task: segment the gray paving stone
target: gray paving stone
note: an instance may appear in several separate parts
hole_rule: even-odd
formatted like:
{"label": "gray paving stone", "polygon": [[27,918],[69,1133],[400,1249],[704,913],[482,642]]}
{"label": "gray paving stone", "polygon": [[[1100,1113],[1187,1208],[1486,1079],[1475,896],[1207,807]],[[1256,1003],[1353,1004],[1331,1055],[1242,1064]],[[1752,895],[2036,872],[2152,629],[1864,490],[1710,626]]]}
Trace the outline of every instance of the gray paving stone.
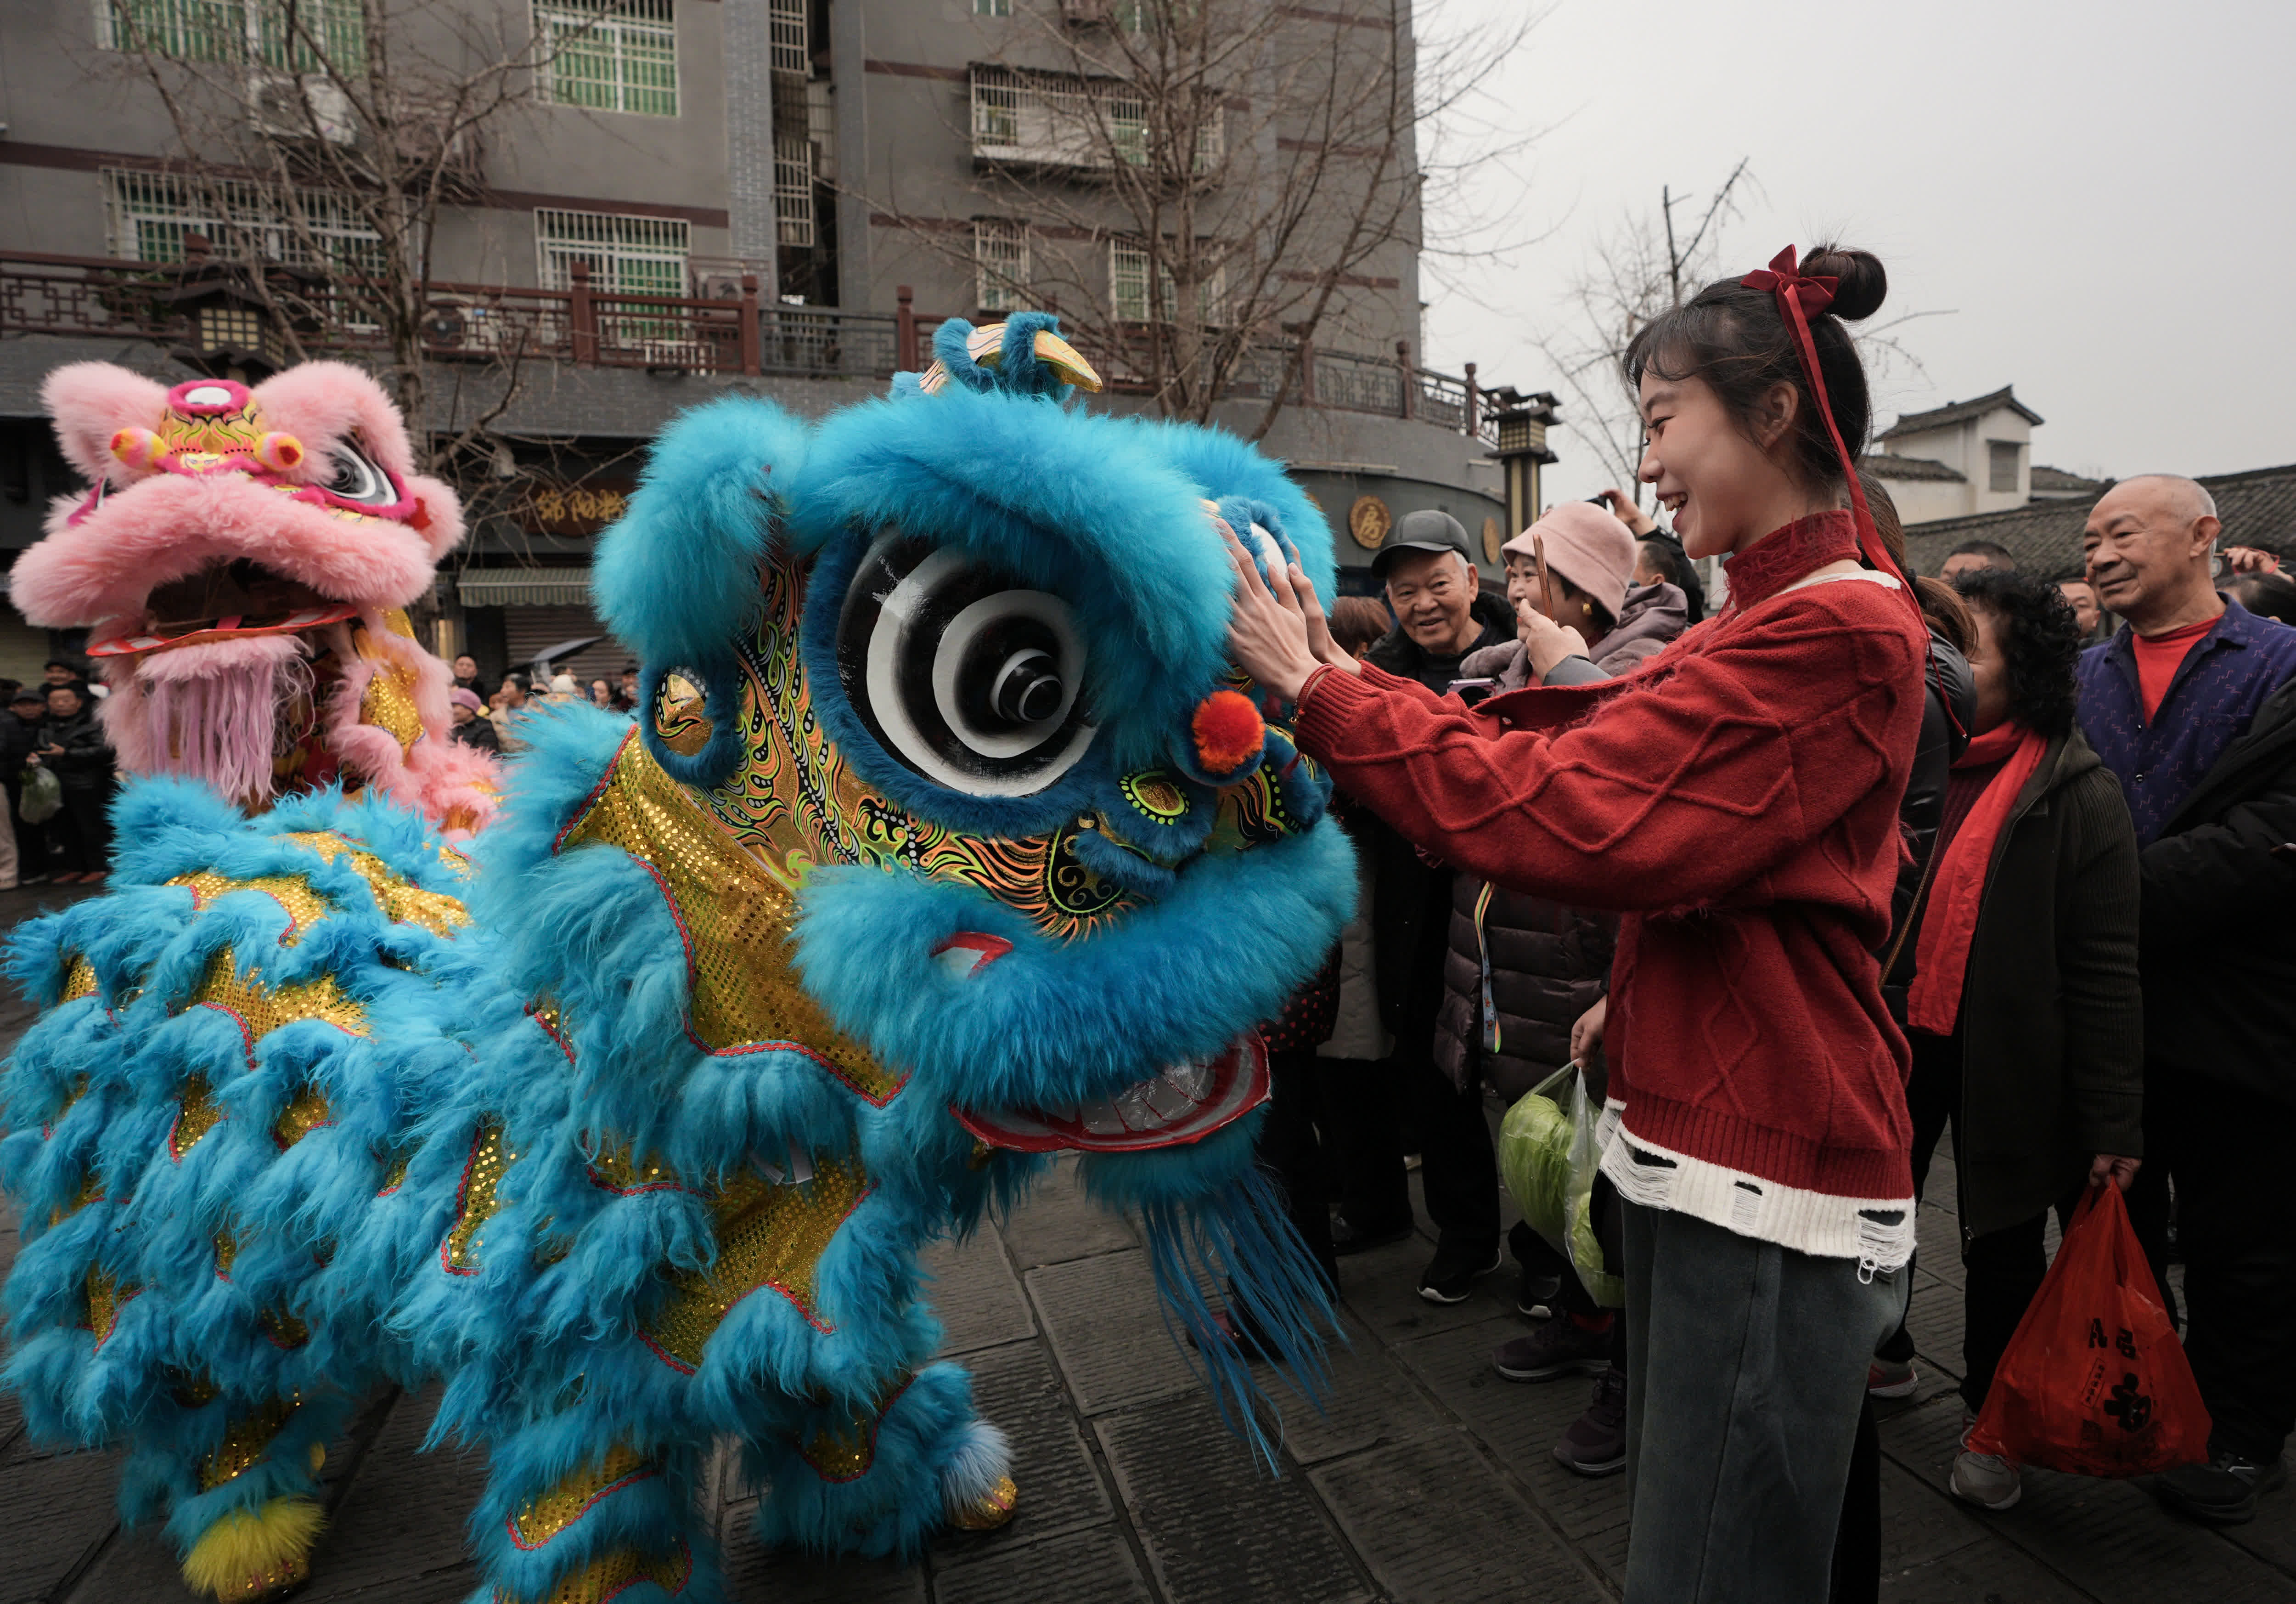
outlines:
{"label": "gray paving stone", "polygon": [[1529,1322],[1510,1316],[1444,1332],[1402,1345],[1398,1355],[1530,1493],[1570,1539],[1595,1544],[1614,1533],[1618,1539],[1600,1550],[1623,1571],[1624,1535],[1628,1517],[1623,1475],[1589,1479],[1569,1470],[1554,1460],[1551,1451],[1565,1428],[1584,1411],[1592,1396],[1592,1378],[1575,1377],[1533,1384],[1506,1382],[1490,1367],[1491,1350],[1499,1343],[1529,1328]]}
{"label": "gray paving stone", "polygon": [[365,1451],[314,1556],[314,1586],[299,1597],[316,1601],[351,1599],[381,1575],[391,1575],[414,1587],[443,1577],[467,1591],[476,1585],[476,1574],[466,1557],[467,1519],[484,1487],[487,1458],[479,1451],[446,1447],[428,1454],[417,1452],[436,1411],[441,1389],[435,1385],[422,1393],[398,1397]]}
{"label": "gray paving stone", "polygon": [[941,1541],[951,1564],[984,1549],[1025,1546],[1048,1537],[1111,1521],[1115,1509],[1054,1368],[1037,1344],[1030,1342],[975,1353],[965,1361],[974,1378],[974,1402],[980,1415],[1004,1431],[1013,1449],[1013,1477],[1021,1494],[1017,1514],[1006,1526],[988,1534],[951,1534]]}
{"label": "gray paving stone", "polygon": [[789,1551],[767,1550],[755,1542],[750,1523],[755,1501],[744,1501],[728,1509],[724,1546],[726,1594],[732,1604],[926,1604],[926,1576],[922,1566],[903,1566],[890,1559],[824,1559]]}
{"label": "gray paving stone", "polygon": [[1917,1353],[1933,1371],[1946,1372],[1957,1383],[1965,1371],[1963,1346],[1965,1326],[1965,1311],[1961,1286],[1956,1283],[1915,1291],[1907,1314],[1906,1326],[1914,1338]]}
{"label": "gray paving stone", "polygon": [[1960,1256],[1958,1215],[1935,1203],[1934,1192],[1918,1206],[1916,1218],[1918,1254],[1916,1261],[1922,1270],[1957,1287],[1963,1285],[1966,1276]]}
{"label": "gray paving stone", "polygon": [[2246,1526],[2226,1528],[2219,1534],[2227,1541],[2291,1575],[2296,1575],[2296,1482],[2284,1482],[2281,1487],[2260,1497],[2255,1519]]}
{"label": "gray paving stone", "polygon": [[10,1534],[8,1560],[0,1566],[0,1604],[44,1604],[89,1562],[113,1532],[119,1455],[115,1452],[37,1455],[21,1441],[0,1462],[0,1488],[5,1488],[5,1528]]}
{"label": "gray paving stone", "polygon": [[1084,1414],[1090,1415],[1144,1399],[1193,1390],[1198,1385],[1174,1337],[1166,1331],[1145,1253],[1133,1250],[1029,1270],[1023,1278],[1064,1377]]}
{"label": "gray paving stone", "polygon": [[1513,1312],[1518,1273],[1510,1259],[1497,1271],[1479,1280],[1466,1301],[1451,1306],[1431,1304],[1418,1294],[1417,1282],[1433,1252],[1431,1243],[1415,1233],[1403,1241],[1341,1259],[1341,1297],[1349,1312],[1380,1339],[1390,1344]]}
{"label": "gray paving stone", "polygon": [[1280,1481],[1267,1477],[1221,1424],[1208,1400],[1190,1395],[1103,1417],[1093,1423],[1161,1592],[1170,1604],[1221,1604],[1242,1600],[1284,1600],[1288,1604],[1338,1604],[1373,1596],[1295,1468]]}
{"label": "gray paving stone", "polygon": [[1606,1594],[1546,1525],[1492,1472],[1463,1434],[1451,1433],[1353,1457],[1316,1468],[1309,1476],[1384,1592],[1400,1604],[1504,1604],[1530,1597],[1552,1604],[1604,1600]]}
{"label": "gray paving stone", "polygon": [[1292,1394],[1280,1394],[1287,1452],[1300,1464],[1311,1465],[1380,1444],[1401,1443],[1443,1429],[1441,1421],[1412,1381],[1356,1321],[1348,1321],[1349,1345],[1332,1340],[1326,1351],[1331,1385],[1321,1415]]}
{"label": "gray paving stone", "polygon": [[1022,1600],[1056,1599],[1059,1604],[1152,1604],[1154,1597],[1141,1574],[1137,1559],[1119,1532],[1106,1526],[1046,1539],[1033,1544],[936,1565],[931,1589],[935,1604],[1011,1604]]}
{"label": "gray paving stone", "polygon": [[1062,1162],[1039,1180],[1028,1201],[1011,1213],[999,1229],[1015,1266],[1022,1271],[1135,1246],[1140,1242],[1129,1222],[1086,1197],[1072,1163]]}
{"label": "gray paving stone", "polygon": [[[2091,1595],[2076,1589],[2027,1556],[2001,1542],[1964,1548],[1910,1569],[1884,1570],[1879,1593],[1883,1604],[2091,1604]],[[2103,1595],[2117,1601],[2129,1595]]]}
{"label": "gray paving stone", "polygon": [[1997,1542],[1978,1514],[1886,1457],[1881,1468],[1881,1504],[1882,1518],[1882,1569],[1884,1575],[1914,1570],[1972,1545]]}
{"label": "gray paving stone", "polygon": [[964,1244],[938,1243],[921,1256],[921,1268],[932,1278],[923,1294],[947,1330],[940,1352],[947,1356],[1031,1337],[1036,1328],[1024,1294],[995,1231],[983,1230]]}

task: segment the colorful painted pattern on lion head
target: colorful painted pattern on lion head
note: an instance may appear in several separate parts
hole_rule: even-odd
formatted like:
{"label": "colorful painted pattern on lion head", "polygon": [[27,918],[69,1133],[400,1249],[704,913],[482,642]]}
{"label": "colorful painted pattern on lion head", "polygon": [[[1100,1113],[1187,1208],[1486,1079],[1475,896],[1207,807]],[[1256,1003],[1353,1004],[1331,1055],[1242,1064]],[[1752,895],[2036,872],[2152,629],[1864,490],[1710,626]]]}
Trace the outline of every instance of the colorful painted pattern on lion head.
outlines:
{"label": "colorful painted pattern on lion head", "polygon": [[51,628],[88,627],[90,654],[110,687],[102,716],[126,769],[202,778],[234,801],[251,805],[334,782],[378,787],[457,834],[477,828],[495,810],[490,760],[448,740],[447,671],[415,643],[401,610],[429,591],[439,561],[463,535],[459,503],[446,484],[417,473],[403,420],[372,377],[340,363],[295,366],[253,388],[226,380],[194,380],[173,386],[102,363],[75,364],[51,374],[43,392],[65,455],[94,488],[53,508],[44,539],[17,561],[11,595],[29,621]]}
{"label": "colorful painted pattern on lion head", "polygon": [[1330,538],[1312,503],[1249,446],[1210,430],[1088,415],[1062,402],[1093,374],[1043,316],[1027,314],[991,330],[943,325],[931,373],[809,430],[764,402],[732,399],[687,415],[659,443],[644,486],[599,554],[599,605],[645,661],[644,764],[683,790],[787,897],[789,947],[805,991],[855,1049],[951,1112],[987,1147],[1118,1155],[1185,1147],[1232,1124],[1265,1098],[1265,1053],[1253,1029],[1316,971],[1349,911],[1355,883],[1347,843],[1324,818],[1329,782],[1289,739],[1285,709],[1235,672],[1225,655],[1234,574],[1215,514],[1271,557],[1288,546],[1328,593]]}

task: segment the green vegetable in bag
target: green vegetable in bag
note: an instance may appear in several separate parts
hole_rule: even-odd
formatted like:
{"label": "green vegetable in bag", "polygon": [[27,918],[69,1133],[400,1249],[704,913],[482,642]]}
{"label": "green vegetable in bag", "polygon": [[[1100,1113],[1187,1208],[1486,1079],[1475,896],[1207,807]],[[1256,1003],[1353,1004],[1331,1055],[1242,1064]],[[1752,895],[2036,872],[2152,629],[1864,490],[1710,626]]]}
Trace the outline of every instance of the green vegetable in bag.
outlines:
{"label": "green vegetable in bag", "polygon": [[61,783],[53,770],[43,766],[29,766],[23,771],[21,791],[18,811],[22,820],[35,825],[45,822],[61,810],[62,800]]}
{"label": "green vegetable in bag", "polygon": [[[1574,1065],[1566,1066],[1510,1106],[1501,1126],[1497,1157],[1501,1172],[1528,1225],[1571,1263],[1594,1302],[1607,1308],[1623,1305],[1623,1281],[1606,1269],[1590,1220],[1591,1190],[1602,1156],[1595,1139],[1599,1111],[1593,1107]],[[1547,1094],[1568,1078],[1571,1085],[1561,1102]]]}

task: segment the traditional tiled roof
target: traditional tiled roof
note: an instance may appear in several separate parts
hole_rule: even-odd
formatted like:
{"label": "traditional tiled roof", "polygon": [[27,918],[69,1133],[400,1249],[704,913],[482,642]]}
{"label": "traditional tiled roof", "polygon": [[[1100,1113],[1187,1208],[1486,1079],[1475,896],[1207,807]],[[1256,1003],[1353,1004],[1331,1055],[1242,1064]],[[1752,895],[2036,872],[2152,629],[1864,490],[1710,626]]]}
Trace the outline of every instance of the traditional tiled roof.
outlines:
{"label": "traditional tiled roof", "polygon": [[1966,482],[1966,475],[1946,464],[1927,458],[1901,457],[1885,453],[1874,453],[1864,457],[1860,466],[1878,477],[1889,480]]}
{"label": "traditional tiled roof", "polygon": [[2030,490],[2033,495],[2069,496],[2078,494],[2101,494],[2107,481],[2091,478],[2037,464],[2030,469]]}
{"label": "traditional tiled roof", "polygon": [[[1906,528],[1907,556],[1917,572],[1935,574],[1955,546],[1982,538],[2007,547],[2023,570],[2053,578],[2070,577],[2082,571],[2081,535],[2090,510],[2112,481],[2103,481],[2092,494],[2031,504],[2018,509],[1928,522]],[[2296,464],[2198,479],[2217,502],[2226,544],[2255,546],[2296,559]]]}
{"label": "traditional tiled roof", "polygon": [[2030,424],[2038,425],[2045,420],[2013,397],[2013,386],[2005,386],[2001,390],[1970,400],[1954,403],[1926,412],[1901,415],[1894,424],[1875,438],[1882,440],[1964,422],[2004,407],[2019,414]]}

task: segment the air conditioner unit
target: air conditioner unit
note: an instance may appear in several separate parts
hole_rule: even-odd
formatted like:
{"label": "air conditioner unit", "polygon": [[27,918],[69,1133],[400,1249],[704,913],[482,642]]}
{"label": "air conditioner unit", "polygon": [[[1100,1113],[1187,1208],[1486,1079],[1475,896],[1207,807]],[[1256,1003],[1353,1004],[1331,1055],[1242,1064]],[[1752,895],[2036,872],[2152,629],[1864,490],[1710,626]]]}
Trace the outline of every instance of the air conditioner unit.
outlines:
{"label": "air conditioner unit", "polygon": [[316,137],[332,144],[346,145],[355,143],[359,129],[348,96],[337,84],[322,73],[300,77],[265,73],[253,76],[250,87],[250,113],[258,130],[266,136],[292,140]]}
{"label": "air conditioner unit", "polygon": [[698,276],[697,299],[708,300],[739,301],[742,293],[740,274],[723,272],[709,272]]}

